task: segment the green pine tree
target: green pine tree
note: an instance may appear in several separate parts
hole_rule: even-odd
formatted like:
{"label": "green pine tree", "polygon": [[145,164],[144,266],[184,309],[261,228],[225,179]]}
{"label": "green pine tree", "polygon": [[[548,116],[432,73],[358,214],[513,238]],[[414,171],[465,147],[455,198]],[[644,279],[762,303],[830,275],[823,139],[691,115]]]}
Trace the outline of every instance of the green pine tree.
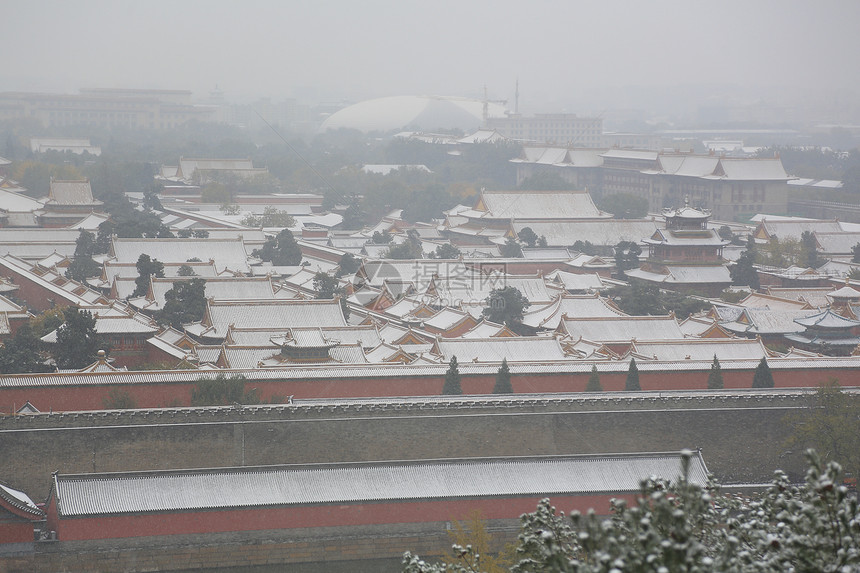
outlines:
{"label": "green pine tree", "polygon": [[774,388],[774,380],[768,364],[764,356],[756,368],[752,384],[752,388]]}
{"label": "green pine tree", "polygon": [[461,381],[456,356],[453,356],[449,364],[449,368],[446,373],[444,385],[442,390],[442,394],[447,395],[462,395]]}
{"label": "green pine tree", "polygon": [[599,377],[596,365],[593,365],[589,379],[585,388],[585,392],[602,392],[603,390]]}
{"label": "green pine tree", "polygon": [[633,357],[631,360],[625,383],[625,391],[641,391],[641,386],[639,380],[638,368]]}
{"label": "green pine tree", "polygon": [[509,368],[505,358],[503,361],[497,373],[495,384],[493,390],[493,394],[508,394],[513,393]]}
{"label": "green pine tree", "polygon": [[719,361],[715,353],[707,383],[707,389],[724,389],[724,384]]}

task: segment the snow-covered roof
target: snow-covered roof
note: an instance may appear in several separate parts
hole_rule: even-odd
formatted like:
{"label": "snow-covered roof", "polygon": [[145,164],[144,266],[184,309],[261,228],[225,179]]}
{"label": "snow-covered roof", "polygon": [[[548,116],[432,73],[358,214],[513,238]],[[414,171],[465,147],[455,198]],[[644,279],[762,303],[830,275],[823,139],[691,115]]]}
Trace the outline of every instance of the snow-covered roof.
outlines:
{"label": "snow-covered roof", "polygon": [[513,220],[513,231],[518,234],[524,227],[530,227],[537,236],[546,238],[548,246],[571,246],[578,241],[587,241],[596,246],[613,246],[622,241],[640,242],[643,238],[651,236],[658,228],[657,224],[654,220],[588,219],[573,220],[551,219],[543,220]]}
{"label": "snow-covered roof", "polygon": [[57,180],[51,179],[49,197],[45,204],[93,206],[102,204],[102,202],[94,199],[89,180]]}
{"label": "snow-covered roof", "polygon": [[585,191],[491,191],[483,190],[474,210],[484,213],[483,218],[502,219],[563,219],[610,218],[610,214],[602,212],[597,208],[589,194]]}
{"label": "snow-covered roof", "polygon": [[672,361],[682,362],[686,360],[699,360],[703,361],[712,360],[715,354],[720,361],[758,359],[769,357],[770,353],[759,339],[688,339],[678,341],[636,341],[633,345],[633,352],[638,355],[661,361]]}
{"label": "snow-covered roof", "polygon": [[[54,492],[61,518],[190,510],[208,510],[338,503],[343,504],[382,501],[429,500],[517,496],[541,497],[558,495],[638,492],[642,480],[654,475],[673,481],[681,476],[681,456],[677,453],[661,454],[634,454],[491,458],[456,460],[423,460],[403,462],[384,462],[154,471],[105,474],[56,475]],[[692,456],[687,478],[693,484],[706,485],[707,469],[700,454]]]}
{"label": "snow-covered roof", "polygon": [[731,284],[731,278],[728,268],[722,265],[700,266],[666,265],[656,269],[645,269],[641,268],[625,271],[627,276],[651,282],[674,284]]}
{"label": "snow-covered roof", "polygon": [[559,328],[574,339],[583,338],[591,341],[602,342],[640,340],[653,340],[664,339],[673,340],[686,338],[674,316],[659,317],[655,316],[631,316],[629,317],[607,317],[593,318],[565,317]]}
{"label": "snow-covered roof", "polygon": [[273,300],[208,301],[204,325],[212,328],[204,333],[207,337],[224,338],[230,325],[241,328],[279,328],[302,327],[342,327],[346,325],[339,301],[333,300],[284,300],[277,299]]}
{"label": "snow-covered roof", "polygon": [[564,295],[560,296],[553,302],[541,307],[531,306],[524,314],[522,323],[533,328],[541,328],[553,330],[558,327],[563,315],[583,317],[610,317],[625,316],[625,314],[612,305],[608,300],[597,295]]}
{"label": "snow-covered roof", "polygon": [[226,269],[236,272],[249,273],[248,254],[241,239],[200,239],[190,238],[180,239],[162,238],[144,239],[138,238],[124,239],[115,237],[112,241],[112,253],[120,263],[136,263],[141,254],[145,254],[163,263],[186,263],[193,258],[204,261],[213,260],[219,272]]}
{"label": "snow-covered roof", "polygon": [[488,338],[467,338],[439,339],[436,343],[444,361],[449,361],[452,357],[456,356],[459,363],[470,363],[483,362],[500,363],[504,358],[509,362],[537,362],[567,360],[568,358],[557,339],[553,337],[490,337]]}

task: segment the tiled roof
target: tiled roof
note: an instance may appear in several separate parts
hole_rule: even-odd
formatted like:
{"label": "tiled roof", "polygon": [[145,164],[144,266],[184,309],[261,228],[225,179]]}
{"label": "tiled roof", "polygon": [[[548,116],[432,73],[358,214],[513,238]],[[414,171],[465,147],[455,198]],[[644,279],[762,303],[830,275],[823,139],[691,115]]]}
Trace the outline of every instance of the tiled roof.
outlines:
{"label": "tiled roof", "polygon": [[[204,297],[219,300],[256,300],[275,299],[274,290],[271,280],[267,277],[216,277],[205,279],[204,292]],[[155,299],[151,302],[144,299],[139,301],[141,307],[151,311],[162,309],[166,301],[166,293],[173,288],[175,282],[179,282],[175,278],[152,278],[152,289]],[[201,277],[189,277],[187,280]]]}
{"label": "tiled roof", "polygon": [[[131,513],[336,503],[346,504],[378,501],[423,500],[510,496],[538,496],[605,493],[632,493],[640,491],[640,481],[652,475],[674,480],[680,476],[681,460],[678,453],[666,453],[472,459],[258,467],[100,474],[56,475],[54,486],[61,518]],[[707,481],[707,469],[700,455],[693,455],[688,478],[693,483],[704,485]]]}
{"label": "tiled roof", "polygon": [[524,313],[523,324],[533,328],[542,328],[552,330],[558,327],[563,315],[582,317],[611,317],[626,316],[623,312],[611,306],[607,300],[596,295],[562,295],[553,302],[543,307],[532,306]]}
{"label": "tiled roof", "polygon": [[643,238],[651,236],[657,229],[657,223],[651,220],[592,219],[574,220],[547,219],[542,221],[517,220],[513,222],[514,233],[519,233],[524,227],[530,227],[536,235],[545,237],[549,246],[571,246],[577,241],[586,241],[598,246],[613,246],[622,241],[640,242]]}
{"label": "tiled roof", "polygon": [[230,325],[240,328],[277,328],[306,327],[342,327],[346,326],[340,304],[337,300],[274,300],[209,301],[207,307],[208,325],[214,327],[214,331],[206,336],[219,337],[225,336]]}
{"label": "tiled roof", "polygon": [[753,360],[768,357],[769,353],[760,340],[754,339],[688,339],[681,341],[635,341],[634,346],[634,353],[660,361],[675,361],[696,360],[700,361],[711,360],[716,355],[720,361],[737,360]]}
{"label": "tiled roof", "polygon": [[793,319],[798,324],[807,327],[813,327],[823,329],[848,329],[855,328],[860,325],[860,321],[855,320],[844,317],[833,312],[829,309],[820,313]]}
{"label": "tiled roof", "polygon": [[576,317],[564,319],[561,326],[573,339],[581,338],[598,342],[641,340],[658,340],[663,339],[672,340],[685,339],[684,334],[674,316],[658,317],[630,316],[632,317],[620,317],[582,318]]}
{"label": "tiled roof", "polygon": [[136,263],[141,254],[145,254],[163,263],[178,263],[183,264],[194,258],[204,261],[213,260],[219,272],[228,269],[232,271],[247,273],[251,271],[247,261],[248,255],[243,242],[238,239],[233,240],[197,239],[192,238],[182,239],[132,239],[114,238],[112,244],[112,252],[119,263]]}
{"label": "tiled roof", "polygon": [[731,284],[731,278],[728,268],[722,265],[704,266],[666,265],[660,268],[666,269],[668,273],[660,273],[645,269],[633,269],[625,272],[629,277],[636,278],[652,282],[686,284]]}
{"label": "tiled roof", "polygon": [[505,275],[470,273],[468,275],[446,279],[442,278],[434,282],[436,289],[436,295],[445,306],[458,306],[462,304],[483,304],[493,290],[510,287],[516,288],[528,301],[534,304],[542,304],[553,300],[557,293],[549,291],[543,277],[528,277]]}
{"label": "tiled roof", "polygon": [[55,204],[62,205],[80,205],[84,206],[99,205],[103,203],[94,199],[89,180],[54,180],[52,179],[50,183],[50,191],[48,200],[45,205]]}
{"label": "tiled roof", "polygon": [[555,282],[563,286],[565,290],[582,292],[599,290],[605,286],[600,276],[596,273],[589,273],[585,274],[565,272],[567,271],[556,270],[546,276],[547,280]]}
{"label": "tiled roof", "polygon": [[480,199],[486,210],[485,217],[496,219],[570,219],[611,217],[596,207],[588,193],[583,191],[483,191]]}
{"label": "tiled roof", "polygon": [[838,221],[834,220],[772,220],[764,218],[760,224],[769,236],[774,236],[781,240],[790,238],[799,241],[803,232],[841,233],[843,230]]}
{"label": "tiled roof", "polygon": [[824,254],[851,254],[853,247],[860,243],[860,232],[821,232],[815,231],[815,237],[820,251]]}
{"label": "tiled roof", "polygon": [[0,503],[16,514],[22,517],[33,520],[39,520],[44,519],[45,514],[32,500],[26,493],[12,488],[0,482]]}
{"label": "tiled roof", "polygon": [[500,363],[504,358],[509,362],[548,361],[556,361],[568,359],[557,339],[553,337],[499,337],[482,339],[474,338],[468,338],[439,339],[437,343],[440,353],[445,361],[449,361],[455,355],[460,363],[474,362],[483,362]]}

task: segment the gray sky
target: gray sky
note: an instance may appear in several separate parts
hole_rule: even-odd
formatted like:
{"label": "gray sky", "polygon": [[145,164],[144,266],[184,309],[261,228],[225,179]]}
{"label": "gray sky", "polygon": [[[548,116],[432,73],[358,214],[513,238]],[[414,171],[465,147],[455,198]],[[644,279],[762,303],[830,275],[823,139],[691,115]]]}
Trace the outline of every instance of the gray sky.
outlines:
{"label": "gray sky", "polygon": [[387,95],[414,94],[478,95],[485,83],[493,97],[513,99],[514,81],[519,77],[522,107],[527,111],[556,111],[532,108],[548,105],[574,107],[590,104],[600,91],[628,86],[728,85],[754,96],[763,85],[831,90],[859,90],[860,0],[764,0],[680,1],[402,0],[229,1],[137,0],[0,0],[4,23],[0,90],[75,92],[79,87],[149,87],[193,90],[201,98],[217,83],[231,100],[248,100],[260,94],[277,98],[314,93],[321,97],[358,99]]}

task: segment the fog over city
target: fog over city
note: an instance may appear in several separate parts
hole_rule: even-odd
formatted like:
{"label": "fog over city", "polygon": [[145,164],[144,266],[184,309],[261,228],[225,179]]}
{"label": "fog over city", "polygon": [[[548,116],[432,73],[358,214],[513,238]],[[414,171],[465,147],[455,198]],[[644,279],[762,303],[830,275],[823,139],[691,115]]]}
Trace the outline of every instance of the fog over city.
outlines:
{"label": "fog over city", "polygon": [[352,100],[403,94],[430,94],[481,97],[486,84],[490,98],[513,101],[516,80],[520,86],[520,110],[527,113],[558,111],[592,113],[607,108],[648,108],[660,113],[682,106],[727,100],[778,105],[839,106],[860,88],[855,66],[860,40],[854,28],[860,17],[860,3],[851,0],[809,1],[646,2],[454,1],[413,2],[291,1],[92,1],[82,2],[7,0],[3,3],[6,55],[0,91],[48,91],[74,93],[81,87],[130,87],[192,90],[200,99],[217,85],[232,102],[260,97],[294,97],[304,101]]}

